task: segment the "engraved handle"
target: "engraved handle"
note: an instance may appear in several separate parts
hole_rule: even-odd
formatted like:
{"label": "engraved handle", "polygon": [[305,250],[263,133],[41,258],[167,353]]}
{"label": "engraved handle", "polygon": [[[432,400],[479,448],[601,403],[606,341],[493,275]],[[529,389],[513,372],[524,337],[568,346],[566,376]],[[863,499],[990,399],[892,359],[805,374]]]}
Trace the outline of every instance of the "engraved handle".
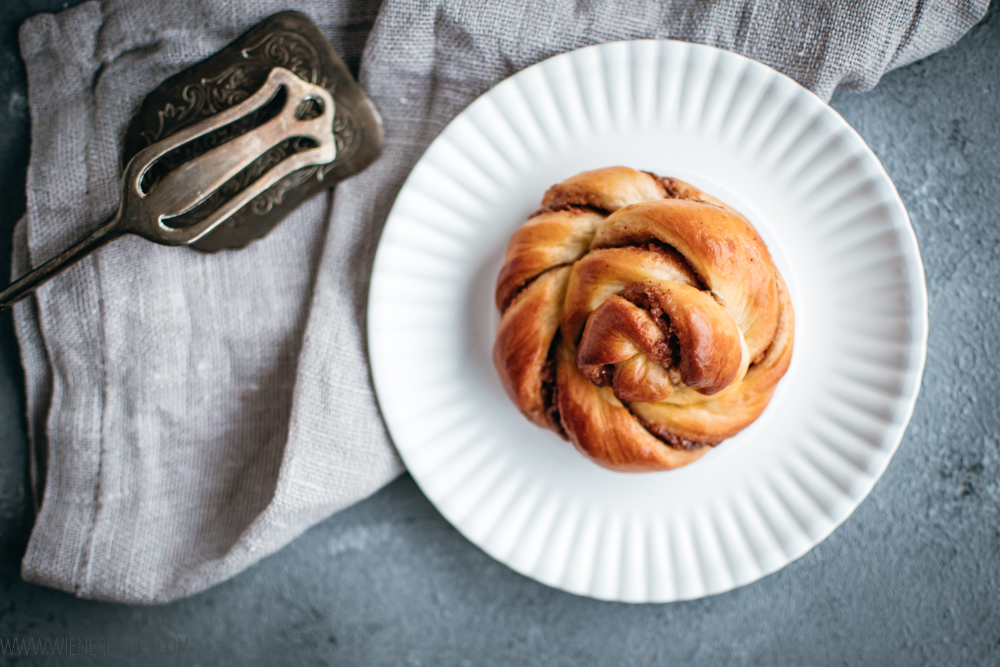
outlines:
{"label": "engraved handle", "polygon": [[21,277],[0,293],[0,311],[25,297],[45,282],[100,247],[122,235],[117,214],[83,239],[53,258]]}

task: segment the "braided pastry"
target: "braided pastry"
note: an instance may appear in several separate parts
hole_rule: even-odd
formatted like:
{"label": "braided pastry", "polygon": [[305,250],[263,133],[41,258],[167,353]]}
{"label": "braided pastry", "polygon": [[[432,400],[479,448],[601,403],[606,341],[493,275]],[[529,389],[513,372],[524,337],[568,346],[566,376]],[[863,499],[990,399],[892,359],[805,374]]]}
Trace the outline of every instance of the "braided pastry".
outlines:
{"label": "braided pastry", "polygon": [[528,419],[569,439],[581,452],[602,466],[623,471],[667,470],[691,463],[713,446],[744,429],[760,415],[790,363],[795,319],[787,290],[760,236],[743,215],[687,183],[620,166],[580,173],[547,190],[540,210],[513,233],[497,283],[496,302],[502,316],[492,356],[506,392]]}

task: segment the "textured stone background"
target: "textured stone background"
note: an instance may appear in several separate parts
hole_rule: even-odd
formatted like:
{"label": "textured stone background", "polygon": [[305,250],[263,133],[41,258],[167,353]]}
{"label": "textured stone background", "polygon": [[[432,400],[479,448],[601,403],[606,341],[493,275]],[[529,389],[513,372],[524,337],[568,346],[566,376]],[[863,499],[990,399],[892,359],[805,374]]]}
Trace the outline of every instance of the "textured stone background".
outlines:
{"label": "textured stone background", "polygon": [[[1000,12],[995,2],[987,18],[955,47],[887,76],[873,92],[836,95],[833,104],[870,144],[894,180],[911,215],[925,263],[930,299],[930,344],[924,383],[911,426],[884,476],[853,516],[813,551],[777,573],[732,592],[692,602],[633,606],[587,600],[544,587],[493,561],[451,529],[406,476],[364,502],[321,523],[286,548],[235,579],[188,600],[157,608],[133,608],[86,601],[22,583],[17,572],[31,526],[20,368],[9,314],[0,317],[0,637],[188,637],[187,655],[142,659],[143,664],[528,665],[827,665],[1000,664],[1000,397],[1000,224]],[[28,155],[28,128],[23,67],[16,51],[16,27],[29,14],[60,9],[68,4],[49,0],[5,0],[0,11],[0,274],[8,274],[10,231],[24,208],[23,181]],[[127,658],[77,657],[72,664],[127,662]]]}

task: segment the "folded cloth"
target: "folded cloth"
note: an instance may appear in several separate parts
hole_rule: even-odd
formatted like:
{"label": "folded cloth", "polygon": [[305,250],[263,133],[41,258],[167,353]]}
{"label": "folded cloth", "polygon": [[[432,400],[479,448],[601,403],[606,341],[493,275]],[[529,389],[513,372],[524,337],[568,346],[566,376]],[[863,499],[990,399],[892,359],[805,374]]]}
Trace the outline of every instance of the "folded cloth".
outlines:
{"label": "folded cloth", "polygon": [[[985,13],[988,1],[800,0],[785,2],[625,2],[621,0],[476,2],[460,0],[386,0],[382,6],[357,0],[304,0],[295,6],[316,21],[350,63],[361,57],[360,81],[385,117],[386,143],[383,157],[366,171],[302,206],[268,237],[238,252],[205,255],[126,237],[73,267],[16,308],[16,326],[24,363],[38,513],[21,571],[25,579],[84,597],[130,603],[159,603],[191,595],[238,573],[325,517],[375,491],[402,471],[379,416],[366,362],[364,323],[368,280],[378,236],[394,197],[420,154],[451,118],[500,79],[551,55],[598,42],[637,38],[673,38],[712,44],[765,62],[828,99],[835,88],[870,89],[884,72],[952,44]],[[268,0],[107,0],[28,20],[21,29],[21,48],[27,66],[33,142],[27,184],[27,213],[15,232],[14,274],[48,259],[108,216],[117,205],[121,132],[145,95],[167,77],[210,55],[287,3]]]}

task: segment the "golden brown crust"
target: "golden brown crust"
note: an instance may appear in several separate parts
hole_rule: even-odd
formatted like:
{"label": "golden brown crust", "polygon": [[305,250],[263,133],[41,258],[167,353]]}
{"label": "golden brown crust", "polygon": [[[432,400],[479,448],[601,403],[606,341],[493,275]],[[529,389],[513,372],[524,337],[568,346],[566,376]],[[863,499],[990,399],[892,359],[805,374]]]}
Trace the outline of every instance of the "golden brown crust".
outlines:
{"label": "golden brown crust", "polygon": [[739,432],[761,414],[791,359],[795,320],[787,290],[759,234],[741,214],[687,183],[621,167],[579,173],[547,191],[540,211],[513,234],[497,284],[496,299],[502,318],[494,349],[494,361],[507,394],[531,421],[568,437],[581,452],[605,467],[628,471],[671,469],[694,461],[711,446]]}
{"label": "golden brown crust", "polygon": [[585,206],[609,213],[631,204],[660,199],[666,197],[666,191],[662,183],[652,175],[623,167],[611,167],[597,170],[581,172],[550,188],[545,194],[542,204],[543,209],[556,209],[568,206]]}
{"label": "golden brown crust", "polygon": [[658,401],[667,398],[673,391],[673,384],[666,370],[673,361],[673,356],[667,336],[650,313],[619,296],[612,296],[599,306],[589,318],[576,355],[576,367],[591,383],[600,386],[613,385],[615,395],[625,401]]}
{"label": "golden brown crust", "polygon": [[563,299],[570,267],[559,267],[545,273],[514,299],[501,321],[493,351],[494,363],[507,394],[530,420],[539,426],[548,427],[547,410],[542,391],[542,375],[551,345],[559,326],[559,304]]}
{"label": "golden brown crust", "polygon": [[728,213],[724,209],[687,200],[664,200],[634,205],[608,216],[592,241],[592,248],[601,248],[639,245],[654,240],[673,248],[683,256],[742,331],[753,359],[769,345],[774,335],[778,317],[776,279],[777,271],[763,242],[746,220]]}
{"label": "golden brown crust", "polygon": [[627,472],[636,472],[677,468],[692,462],[704,454],[708,447],[691,450],[676,449],[656,438],[644,429],[608,388],[598,388],[588,381],[577,369],[567,346],[560,346],[557,373],[559,411],[565,431],[577,449],[600,465],[612,469]]}
{"label": "golden brown crust", "polygon": [[529,282],[546,270],[561,265],[569,265],[576,261],[588,251],[596,228],[604,220],[604,216],[586,209],[568,209],[539,213],[531,218],[512,235],[503,267],[498,280],[496,294],[497,307],[501,312],[505,311],[515,296]]}
{"label": "golden brown crust", "polygon": [[664,430],[687,440],[715,444],[734,435],[756,420],[766,407],[778,382],[785,373],[791,361],[794,335],[794,314],[785,288],[779,277],[779,297],[782,303],[780,321],[774,338],[761,360],[749,367],[743,379],[708,400],[691,392],[677,391],[665,401],[654,403],[633,403],[629,406],[636,415],[647,423],[659,425]]}

